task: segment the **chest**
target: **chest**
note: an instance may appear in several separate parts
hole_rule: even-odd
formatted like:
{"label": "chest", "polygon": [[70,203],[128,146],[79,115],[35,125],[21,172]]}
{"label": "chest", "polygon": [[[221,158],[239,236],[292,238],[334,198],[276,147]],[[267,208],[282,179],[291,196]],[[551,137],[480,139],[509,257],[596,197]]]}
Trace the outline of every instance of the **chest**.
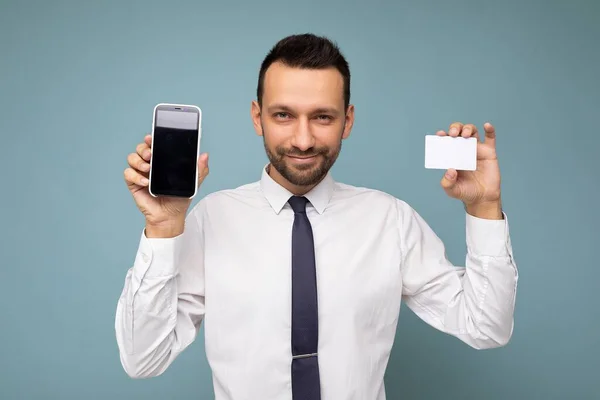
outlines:
{"label": "chest", "polygon": [[[294,218],[292,210],[283,209],[278,215],[268,210],[263,213],[244,213],[243,217],[234,213],[226,213],[211,216],[204,227],[205,245],[204,263],[207,314],[211,311],[218,312],[220,316],[227,315],[239,322],[252,315],[253,319],[288,324],[291,304],[292,229]],[[393,218],[384,212],[375,212],[367,216],[362,212],[347,210],[338,213],[332,211],[319,214],[312,209],[308,213],[314,236],[318,295],[320,318],[373,318],[379,310],[390,309],[389,305],[400,300],[402,283],[400,272],[401,258],[397,226]]]}

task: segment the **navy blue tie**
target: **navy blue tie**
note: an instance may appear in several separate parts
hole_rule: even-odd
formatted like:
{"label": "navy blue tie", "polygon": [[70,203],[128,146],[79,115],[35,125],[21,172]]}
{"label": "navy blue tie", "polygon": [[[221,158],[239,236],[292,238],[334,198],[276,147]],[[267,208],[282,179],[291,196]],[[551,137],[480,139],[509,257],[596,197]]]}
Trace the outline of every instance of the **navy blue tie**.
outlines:
{"label": "navy blue tie", "polygon": [[313,235],[311,225],[306,213],[306,205],[308,201],[305,197],[293,196],[288,201],[294,212],[294,219],[292,235],[292,333],[291,337],[292,357],[291,373],[292,377],[292,392],[294,400],[320,400],[320,381],[317,352],[318,344],[318,316],[316,270]]}

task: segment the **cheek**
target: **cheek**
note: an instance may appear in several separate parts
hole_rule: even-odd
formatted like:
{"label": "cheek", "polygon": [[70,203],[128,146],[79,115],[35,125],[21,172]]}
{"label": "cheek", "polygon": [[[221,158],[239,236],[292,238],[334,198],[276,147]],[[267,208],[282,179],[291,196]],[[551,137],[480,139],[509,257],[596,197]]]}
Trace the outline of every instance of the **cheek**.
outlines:
{"label": "cheek", "polygon": [[263,133],[263,139],[266,146],[272,151],[278,148],[283,147],[289,147],[288,142],[289,142],[286,138],[287,136],[280,131],[277,127],[270,127],[264,126]]}
{"label": "cheek", "polygon": [[284,146],[288,146],[294,135],[296,131],[293,124],[278,124],[271,121],[266,121],[263,124],[263,135],[266,142],[268,146],[273,147]]}
{"label": "cheek", "polygon": [[335,125],[336,126],[330,125],[332,126],[322,126],[316,127],[313,131],[317,142],[317,146],[321,146],[329,148],[331,152],[335,151],[339,146],[342,139],[343,129],[342,127]]}

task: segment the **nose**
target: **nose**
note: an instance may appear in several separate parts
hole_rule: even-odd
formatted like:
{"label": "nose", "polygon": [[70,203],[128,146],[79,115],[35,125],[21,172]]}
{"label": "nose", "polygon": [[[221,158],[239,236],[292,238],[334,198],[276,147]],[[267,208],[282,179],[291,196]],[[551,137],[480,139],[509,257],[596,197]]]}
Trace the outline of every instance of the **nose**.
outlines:
{"label": "nose", "polygon": [[299,118],[296,131],[292,140],[292,145],[302,151],[306,151],[311,148],[315,146],[315,139],[311,131],[309,123],[306,118]]}

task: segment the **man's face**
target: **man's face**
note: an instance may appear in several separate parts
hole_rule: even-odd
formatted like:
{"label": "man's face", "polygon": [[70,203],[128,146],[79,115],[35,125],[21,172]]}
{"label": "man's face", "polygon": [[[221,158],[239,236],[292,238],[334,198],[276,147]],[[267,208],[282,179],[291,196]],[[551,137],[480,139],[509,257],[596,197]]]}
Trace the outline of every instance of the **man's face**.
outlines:
{"label": "man's face", "polygon": [[280,175],[292,185],[298,187],[314,186],[325,176],[338,157],[341,147],[341,141],[349,136],[353,121],[353,107],[344,110],[343,77],[336,69],[313,70],[288,67],[280,63],[273,63],[266,72],[263,89],[262,108],[254,101],[252,109],[254,125],[258,134],[263,136],[265,149],[275,174]]}

